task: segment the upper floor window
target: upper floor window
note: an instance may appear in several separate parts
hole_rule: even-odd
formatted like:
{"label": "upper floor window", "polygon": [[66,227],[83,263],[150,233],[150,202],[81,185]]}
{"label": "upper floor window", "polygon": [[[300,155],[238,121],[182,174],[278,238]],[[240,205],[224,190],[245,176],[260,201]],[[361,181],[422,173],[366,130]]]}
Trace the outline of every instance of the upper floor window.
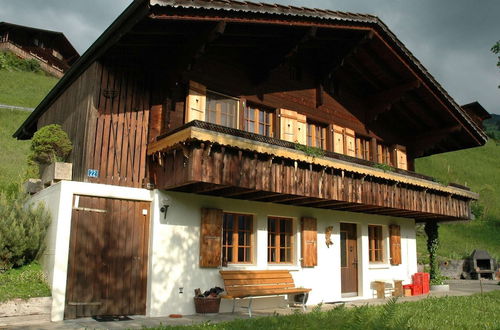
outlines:
{"label": "upper floor window", "polygon": [[367,160],[371,159],[370,141],[371,140],[366,138],[357,136],[359,137],[356,137],[356,157]]}
{"label": "upper floor window", "polygon": [[313,147],[324,149],[326,149],[326,126],[320,124],[308,122],[307,125],[307,145]]}
{"label": "upper floor window", "polygon": [[238,100],[234,98],[217,93],[211,92],[207,92],[206,97],[206,104],[205,121],[216,124],[233,128],[237,128],[237,118]]}
{"label": "upper floor window", "polygon": [[388,164],[386,165],[394,166],[394,163],[393,158],[391,152],[391,148],[388,146],[384,144],[379,143],[377,146],[377,159],[378,163]]}
{"label": "upper floor window", "polygon": [[270,137],[273,137],[273,113],[271,110],[260,107],[246,106],[244,112],[244,130],[249,132],[258,134]]}
{"label": "upper floor window", "polygon": [[275,217],[268,217],[268,263],[292,263],[293,247],[293,219],[289,218]]}
{"label": "upper floor window", "polygon": [[228,213],[224,213],[223,218],[222,258],[223,262],[234,263],[248,263],[252,262],[252,252],[253,246],[252,242],[253,228],[253,216],[251,215]]}
{"label": "upper floor window", "polygon": [[383,245],[383,239],[382,226],[378,225],[368,225],[369,247],[369,262],[383,262],[383,252],[384,254]]}

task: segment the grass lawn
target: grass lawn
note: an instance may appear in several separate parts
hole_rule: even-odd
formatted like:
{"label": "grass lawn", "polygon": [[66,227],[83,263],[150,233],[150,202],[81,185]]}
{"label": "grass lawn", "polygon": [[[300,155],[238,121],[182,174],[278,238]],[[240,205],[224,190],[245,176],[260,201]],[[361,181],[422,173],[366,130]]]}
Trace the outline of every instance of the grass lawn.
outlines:
{"label": "grass lawn", "polygon": [[0,103],[10,105],[26,107],[36,107],[43,98],[57,82],[59,79],[43,74],[27,72],[0,70]]}
{"label": "grass lawn", "polygon": [[41,267],[38,263],[33,263],[16,269],[12,269],[0,274],[0,302],[1,302],[16,298],[21,298],[25,299],[35,297],[39,297],[50,296],[50,291],[48,286],[46,283]]}
{"label": "grass lawn", "polygon": [[262,330],[267,329],[372,329],[401,329],[405,328],[416,329],[500,329],[500,290],[482,295],[436,298],[429,298],[414,302],[394,303],[390,302],[383,306],[367,306],[352,308],[338,307],[331,310],[322,312],[317,308],[307,314],[298,313],[287,316],[276,316],[237,320],[230,322],[215,324],[206,323],[198,325],[179,327],[160,327],[151,329],[258,329]]}
{"label": "grass lawn", "polygon": [[26,118],[31,113],[23,111],[4,109],[0,109],[0,139],[1,149],[0,172],[0,190],[1,190],[11,183],[17,183],[21,181],[21,176],[25,173],[27,157],[29,150],[31,141],[20,141],[12,138],[12,135]]}

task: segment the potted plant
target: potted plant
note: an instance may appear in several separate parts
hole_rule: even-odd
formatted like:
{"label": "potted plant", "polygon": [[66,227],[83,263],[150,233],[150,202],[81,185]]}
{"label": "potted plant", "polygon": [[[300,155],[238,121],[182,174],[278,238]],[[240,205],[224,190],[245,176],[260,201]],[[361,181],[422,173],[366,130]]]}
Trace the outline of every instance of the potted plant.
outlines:
{"label": "potted plant", "polygon": [[72,144],[66,132],[62,129],[60,125],[53,124],[42,127],[34,134],[30,148],[31,152],[28,158],[28,175],[31,176],[41,177],[42,184],[46,186],[61,180],[72,180],[72,163],[66,163],[72,150]]}

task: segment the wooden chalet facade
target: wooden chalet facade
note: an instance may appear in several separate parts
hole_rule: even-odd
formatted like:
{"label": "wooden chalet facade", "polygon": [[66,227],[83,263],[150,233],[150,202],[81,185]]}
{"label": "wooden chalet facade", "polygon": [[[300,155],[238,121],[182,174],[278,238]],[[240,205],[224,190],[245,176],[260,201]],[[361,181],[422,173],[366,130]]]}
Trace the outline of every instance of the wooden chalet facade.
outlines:
{"label": "wooden chalet facade", "polygon": [[[464,186],[440,184],[433,179],[414,172],[414,158],[483,145],[487,138],[480,125],[483,114],[476,106],[472,112],[460,107],[381,21],[374,16],[286,6],[227,1],[136,0],[83,55],[17,131],[15,137],[27,140],[41,126],[59,122],[73,139],[73,180],[85,187],[103,187],[100,197],[142,200],[130,193],[149,194],[151,220],[149,236],[141,239],[141,249],[149,249],[149,261],[141,263],[148,279],[148,297],[139,294],[142,308],[126,312],[153,315],[192,312],[192,301],[178,295],[177,287],[211,286],[198,276],[221,282],[212,268],[221,266],[258,268],[287,267],[297,271],[305,288],[315,279],[320,283],[331,275],[343,284],[324,295],[316,288],[311,291],[311,303],[350,296],[369,297],[372,278],[396,276],[405,281],[416,268],[414,222],[470,220],[470,202],[479,196]],[[79,290],[68,286],[65,301],[54,307],[53,320],[61,317],[61,304],[68,318],[109,312],[90,305],[77,312],[69,296]],[[333,238],[334,250],[317,243],[329,232]],[[156,268],[163,265],[165,281],[176,282],[170,286],[162,282]],[[91,195],[92,188],[75,189],[73,195]],[[89,177],[89,170],[98,170],[98,177]],[[68,270],[67,280],[73,283],[74,275]],[[70,246],[70,265],[76,264]],[[77,237],[74,223],[68,232]],[[90,202],[88,209],[104,208]],[[177,258],[168,253],[160,249],[176,251]],[[111,193],[123,188],[126,193]]]}
{"label": "wooden chalet facade", "polygon": [[32,59],[38,61],[42,70],[53,76],[60,78],[79,57],[78,53],[64,35],[60,32],[46,30],[4,22],[0,22],[0,51],[8,51],[23,59]]}

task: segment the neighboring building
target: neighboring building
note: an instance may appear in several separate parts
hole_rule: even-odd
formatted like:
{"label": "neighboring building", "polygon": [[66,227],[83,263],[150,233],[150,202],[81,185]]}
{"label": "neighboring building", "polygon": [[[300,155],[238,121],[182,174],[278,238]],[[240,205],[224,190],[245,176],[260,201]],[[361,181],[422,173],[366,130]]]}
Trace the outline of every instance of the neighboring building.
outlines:
{"label": "neighboring building", "polygon": [[[46,202],[54,216],[43,261],[53,291],[52,320],[100,314],[143,314],[151,316],[194,313],[193,290],[223,285],[218,269],[290,269],[297,285],[312,289],[308,303],[372,298],[374,280],[404,280],[407,284],[417,269],[415,223],[471,219],[470,202],[479,196],[464,186],[440,184],[431,178],[413,172],[416,157],[480,146],[488,139],[483,131],[376,16],[276,5],[229,1],[135,0],[75,64],[14,134],[19,139],[29,139],[40,126],[59,122],[75,144],[72,154],[73,182],[63,181],[36,194],[33,199]],[[278,305],[282,299],[265,298],[255,301],[262,306]],[[222,304],[221,311],[230,310],[230,300]],[[333,245],[324,244],[329,235]]]}
{"label": "neighboring building", "polygon": [[40,64],[42,70],[58,78],[62,76],[79,57],[78,53],[64,35],[63,33],[24,26],[4,22],[0,22],[0,51],[10,51],[20,58],[37,60]]}

